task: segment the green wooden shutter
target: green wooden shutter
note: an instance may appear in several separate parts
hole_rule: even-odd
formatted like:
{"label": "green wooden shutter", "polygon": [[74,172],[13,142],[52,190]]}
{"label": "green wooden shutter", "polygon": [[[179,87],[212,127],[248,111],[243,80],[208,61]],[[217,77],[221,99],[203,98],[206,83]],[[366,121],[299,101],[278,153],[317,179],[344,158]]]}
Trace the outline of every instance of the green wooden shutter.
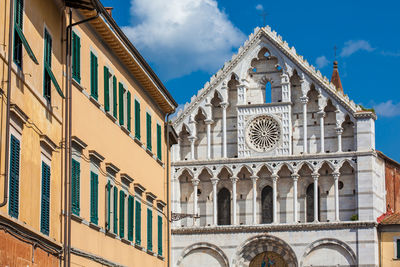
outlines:
{"label": "green wooden shutter", "polygon": [[15,136],[11,135],[10,146],[10,156],[9,187],[9,215],[17,219],[19,215],[19,181],[20,159],[20,142]]}
{"label": "green wooden shutter", "polygon": [[108,112],[110,110],[110,106],[109,89],[109,71],[107,67],[105,65],[104,67],[104,107],[106,112]]}
{"label": "green wooden shutter", "polygon": [[22,32],[23,26],[23,0],[16,0],[15,2],[14,27],[15,28],[14,33],[14,40],[13,55],[13,59],[16,64],[21,68],[22,66],[22,41],[19,35],[18,34],[17,28],[21,29],[21,33]]}
{"label": "green wooden shutter", "polygon": [[397,252],[397,259],[400,259],[400,239],[398,239],[396,240]]}
{"label": "green wooden shutter", "polygon": [[110,231],[110,224],[111,202],[111,190],[112,186],[110,182],[109,180],[106,186],[106,220],[106,230],[109,231]]}
{"label": "green wooden shutter", "polygon": [[80,83],[81,79],[80,72],[80,46],[81,48],[80,42],[80,38],[74,31],[72,34],[72,78],[79,83]]}
{"label": "green wooden shutter", "polygon": [[15,16],[14,21],[15,25],[20,27],[22,30],[23,26],[23,5],[24,1],[22,0],[16,0],[15,3]]}
{"label": "green wooden shutter", "polygon": [[92,172],[91,173],[91,216],[91,222],[95,224],[98,224],[98,175]]}
{"label": "green wooden shutter", "polygon": [[131,130],[131,94],[128,90],[127,92],[127,128],[130,132]]}
{"label": "green wooden shutter", "polygon": [[124,125],[124,102],[123,104],[124,96],[124,92],[125,90],[122,83],[119,83],[119,123],[121,126]]}
{"label": "green wooden shutter", "polygon": [[162,234],[162,218],[159,214],[158,219],[158,249],[158,255],[162,256],[163,251]]}
{"label": "green wooden shutter", "polygon": [[149,209],[147,211],[147,249],[150,251],[152,251],[153,247],[152,240],[152,230],[153,232],[152,225],[153,224],[152,221],[153,221],[152,216],[152,211],[153,210]]}
{"label": "green wooden shutter", "polygon": [[72,185],[71,183],[72,191],[72,213],[79,216],[80,212],[80,163],[72,158]]}
{"label": "green wooden shutter", "polygon": [[51,100],[51,79],[50,74],[48,70],[49,69],[51,68],[51,56],[52,42],[51,37],[47,30],[45,30],[45,35],[44,42],[45,40],[44,51],[44,85],[43,94],[46,99],[50,102]]}
{"label": "green wooden shutter", "polygon": [[49,231],[50,211],[50,166],[43,162],[42,163],[42,182],[41,203],[41,218],[40,229],[43,234],[48,235],[49,235]]}
{"label": "green wooden shutter", "polygon": [[97,58],[92,51],[91,53],[90,51],[91,61],[90,63],[91,67],[91,95],[94,99],[98,100],[98,63]]}
{"label": "green wooden shutter", "polygon": [[125,219],[124,221],[125,215],[125,194],[121,189],[120,194],[120,220],[119,224],[120,228],[120,237],[123,238],[124,238],[124,233],[125,227],[124,229],[125,223]]}
{"label": "green wooden shutter", "polygon": [[140,140],[141,137],[140,132],[140,104],[135,98],[135,137]]}
{"label": "green wooden shutter", "polygon": [[115,234],[118,234],[118,225],[117,227],[118,221],[118,211],[117,213],[118,207],[118,191],[117,187],[114,187],[113,197],[114,201],[113,207],[114,205],[113,212],[113,229]]}
{"label": "green wooden shutter", "polygon": [[139,245],[141,244],[141,203],[138,201],[136,201],[135,221],[135,243]]}
{"label": "green wooden shutter", "polygon": [[158,123],[157,126],[157,156],[160,161],[162,158],[162,141],[161,136],[162,138],[161,133],[161,127]]}
{"label": "green wooden shutter", "polygon": [[117,81],[116,76],[113,76],[113,114],[114,118],[117,118]]}
{"label": "green wooden shutter", "polygon": [[134,200],[133,196],[129,196],[128,199],[128,239],[129,241],[133,241],[133,220],[134,204]]}
{"label": "green wooden shutter", "polygon": [[151,127],[151,115],[148,113],[146,113],[146,126],[147,140],[146,138],[147,145],[147,149],[152,150],[152,141],[151,134],[152,136]]}

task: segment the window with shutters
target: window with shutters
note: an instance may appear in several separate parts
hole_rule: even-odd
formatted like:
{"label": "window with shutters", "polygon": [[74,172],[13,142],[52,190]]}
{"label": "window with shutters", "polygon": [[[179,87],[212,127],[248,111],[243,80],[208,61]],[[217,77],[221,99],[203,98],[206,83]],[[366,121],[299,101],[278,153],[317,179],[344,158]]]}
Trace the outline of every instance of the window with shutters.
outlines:
{"label": "window with shutters", "polygon": [[58,94],[63,98],[64,98],[64,96],[60,86],[59,85],[51,68],[52,64],[52,38],[50,34],[47,29],[45,29],[44,34],[44,68],[43,89],[43,95],[45,99],[49,102],[51,102],[52,93],[51,88],[51,84],[53,84]]}
{"label": "window with shutters", "polygon": [[19,215],[19,187],[20,165],[20,140],[13,135],[10,135],[10,160],[9,167],[10,165],[9,176],[9,215],[17,219]]}
{"label": "window with shutters", "polygon": [[72,213],[78,216],[80,215],[80,164],[77,160],[73,159],[72,160],[72,178],[71,185],[72,193],[71,191],[72,209]]}
{"label": "window with shutters", "polygon": [[123,238],[125,237],[125,199],[126,195],[124,191],[121,190],[120,193],[120,218],[119,225],[120,231],[119,229],[120,235],[120,237]]}
{"label": "window with shutters", "polygon": [[394,241],[395,253],[394,258],[396,259],[400,259],[400,237],[398,236],[396,237],[394,237]]}
{"label": "window with shutters", "polygon": [[130,91],[127,91],[126,98],[127,98],[126,103],[127,101],[127,111],[126,109],[127,117],[127,127],[128,131],[131,131],[131,95]]}
{"label": "window with shutters", "polygon": [[135,136],[139,141],[141,137],[140,130],[140,105],[139,101],[135,99]]}
{"label": "window with shutters", "polygon": [[134,224],[133,220],[134,214],[134,200],[133,196],[129,196],[128,199],[128,239],[129,241],[133,241],[133,224]]}
{"label": "window with shutters", "polygon": [[90,180],[90,219],[91,223],[96,224],[98,224],[98,174],[91,172],[90,175],[91,175]]}
{"label": "window with shutters", "polygon": [[158,230],[158,234],[157,238],[158,242],[158,255],[162,256],[163,251],[162,234],[163,230],[162,232],[162,218],[159,214],[157,220]]}
{"label": "window with shutters", "polygon": [[92,52],[90,52],[90,79],[91,97],[92,97],[97,100],[98,100],[98,60],[96,55]]}
{"label": "window with shutters", "polygon": [[157,124],[157,157],[161,162],[162,158],[162,136],[161,125]]}
{"label": "window with shutters", "polygon": [[105,188],[106,194],[106,222],[105,229],[108,231],[106,232],[110,231],[111,227],[111,194],[112,186],[110,181],[108,181]]}
{"label": "window with shutters", "polygon": [[112,87],[113,85],[113,91],[112,89],[113,95],[113,115],[116,120],[118,116],[117,105],[117,100],[118,96],[117,91],[117,81],[116,76],[113,76]]}
{"label": "window with shutters", "polygon": [[141,245],[141,203],[138,201],[136,201],[135,214],[135,242],[137,245]]}
{"label": "window with shutters", "polygon": [[147,249],[150,251],[154,250],[153,249],[152,236],[153,226],[152,228],[153,223],[152,210],[149,208],[147,211]]}
{"label": "window with shutters", "polygon": [[40,230],[43,234],[48,235],[49,235],[50,213],[50,166],[44,162],[42,160],[42,173],[41,200],[41,209],[40,226]]}
{"label": "window with shutters", "polygon": [[125,115],[124,112],[125,112],[124,108],[125,102],[124,104],[125,94],[126,90],[121,82],[119,84],[119,124],[122,126],[124,126],[125,119]]}
{"label": "window with shutters", "polygon": [[108,67],[104,66],[104,73],[103,71],[104,77],[104,108],[106,112],[109,112],[111,109],[110,104],[112,101],[113,100],[112,95],[113,90],[110,90],[110,83],[112,75],[111,75],[109,70]]}
{"label": "window with shutters", "polygon": [[116,235],[118,234],[118,200],[118,189],[115,185],[113,191],[113,225],[113,230]]}
{"label": "window with shutters", "polygon": [[81,79],[80,66],[80,50],[81,46],[80,41],[80,37],[74,32],[72,32],[72,77],[76,82],[80,83]]}
{"label": "window with shutters", "polygon": [[146,135],[147,149],[151,151],[152,149],[152,140],[151,123],[151,115],[148,113],[146,113]]}

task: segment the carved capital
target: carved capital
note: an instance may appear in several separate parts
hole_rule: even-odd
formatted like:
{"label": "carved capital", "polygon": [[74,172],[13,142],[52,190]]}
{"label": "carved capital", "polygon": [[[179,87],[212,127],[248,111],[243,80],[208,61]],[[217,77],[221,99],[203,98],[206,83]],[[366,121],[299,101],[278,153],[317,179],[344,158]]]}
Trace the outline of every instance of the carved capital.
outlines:
{"label": "carved capital", "polygon": [[254,185],[256,183],[259,177],[257,176],[252,176],[250,177]]}
{"label": "carved capital", "polygon": [[229,103],[225,102],[221,102],[220,104],[222,108],[226,110],[229,105]]}
{"label": "carved capital", "polygon": [[218,184],[219,180],[218,178],[214,177],[215,178],[211,178],[210,180],[213,186],[216,186]]}
{"label": "carved capital", "polygon": [[297,182],[300,176],[299,174],[295,173],[296,174],[292,174],[291,177],[295,183],[296,182]]}
{"label": "carved capital", "polygon": [[336,127],[335,130],[337,135],[342,135],[343,131],[343,127]]}
{"label": "carved capital", "polygon": [[275,184],[279,178],[280,177],[276,174],[272,174],[271,177],[272,180]]}
{"label": "carved capital", "polygon": [[340,176],[340,173],[338,172],[333,172],[332,175],[334,179],[334,180],[338,180]]}
{"label": "carved capital", "polygon": [[205,119],[204,122],[206,125],[210,125],[214,123],[215,122],[211,119]]}
{"label": "carved capital", "polygon": [[320,175],[319,173],[315,172],[311,174],[312,178],[313,178],[314,182],[318,181],[318,179]]}
{"label": "carved capital", "polygon": [[193,186],[198,186],[200,181],[199,179],[192,179],[192,182]]}
{"label": "carved capital", "polygon": [[238,177],[234,176],[233,175],[230,179],[232,183],[232,184],[236,184],[239,179]]}
{"label": "carved capital", "polygon": [[307,104],[309,99],[307,96],[303,96],[301,97],[300,98],[300,102],[303,104]]}

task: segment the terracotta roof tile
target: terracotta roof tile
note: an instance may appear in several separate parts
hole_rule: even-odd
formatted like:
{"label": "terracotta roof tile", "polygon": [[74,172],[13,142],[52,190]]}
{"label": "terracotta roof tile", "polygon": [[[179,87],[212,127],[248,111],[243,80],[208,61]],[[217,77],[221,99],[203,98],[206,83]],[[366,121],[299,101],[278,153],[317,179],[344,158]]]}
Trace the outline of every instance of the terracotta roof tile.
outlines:
{"label": "terracotta roof tile", "polygon": [[399,224],[400,226],[400,213],[392,213],[394,214],[390,214],[386,216],[381,220],[380,224],[386,225],[395,224]]}
{"label": "terracotta roof tile", "polygon": [[343,93],[343,89],[340,78],[338,70],[338,62],[336,61],[334,61],[333,73],[332,74],[331,81],[335,86],[337,90]]}

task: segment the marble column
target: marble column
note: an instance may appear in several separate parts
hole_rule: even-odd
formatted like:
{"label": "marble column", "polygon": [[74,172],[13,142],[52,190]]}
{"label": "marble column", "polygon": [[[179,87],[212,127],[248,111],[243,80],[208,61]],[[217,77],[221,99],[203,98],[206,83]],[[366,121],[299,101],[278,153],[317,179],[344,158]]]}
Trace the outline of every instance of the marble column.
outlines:
{"label": "marble column", "polygon": [[273,222],[274,224],[278,223],[277,218],[277,183],[279,176],[276,174],[272,174],[271,176],[273,184]]}
{"label": "marble column", "polygon": [[334,178],[334,187],[335,211],[335,221],[340,221],[339,212],[339,190],[338,185],[340,174],[339,172],[333,172],[332,174]]}
{"label": "marble column", "polygon": [[325,153],[325,143],[324,138],[325,140],[324,126],[324,122],[325,112],[323,111],[319,111],[318,114],[320,117],[320,153]]}
{"label": "marble column", "polygon": [[217,186],[219,179],[217,178],[211,178],[211,182],[213,187],[213,225],[217,225],[217,213],[218,215],[217,206]]}
{"label": "marble column", "polygon": [[205,123],[207,128],[207,159],[211,159],[211,125],[213,122],[213,120],[208,120],[210,119],[206,120],[205,119]]}
{"label": "marble column", "polygon": [[236,186],[238,179],[239,181],[238,177],[233,176],[229,179],[231,179],[232,185],[232,198],[233,216],[233,225],[237,225],[237,197]]}
{"label": "marble column", "polygon": [[222,129],[223,149],[223,158],[226,158],[227,156],[227,133],[226,135],[227,129],[227,117],[226,110],[227,112],[228,103],[224,102],[222,104],[221,102],[222,112]]}
{"label": "marble column", "polygon": [[190,139],[189,140],[191,145],[191,160],[195,160],[195,142],[197,138],[192,136],[188,138]]}
{"label": "marble column", "polygon": [[319,200],[318,195],[318,185],[319,173],[312,173],[312,177],[314,182],[313,187],[314,185],[314,222],[318,222],[319,221],[318,218],[319,209],[317,208],[319,207],[318,200]]}
{"label": "marble column", "polygon": [[193,189],[194,198],[193,205],[193,216],[194,214],[193,221],[193,226],[196,226],[196,217],[198,217],[198,194],[197,196],[198,189],[198,185],[200,181],[199,179],[192,179]]}
{"label": "marble column", "polygon": [[307,108],[308,98],[307,96],[304,96],[300,97],[300,100],[303,105],[303,154],[306,154],[307,152]]}
{"label": "marble column", "polygon": [[253,224],[257,224],[257,211],[256,207],[257,195],[257,186],[256,188],[258,177],[256,176],[251,176],[250,179],[251,177],[253,188],[253,200],[252,198],[253,204]]}
{"label": "marble column", "polygon": [[294,223],[298,223],[298,219],[297,198],[297,184],[299,177],[299,175],[297,174],[292,174],[291,176],[293,180],[293,219]]}
{"label": "marble column", "polygon": [[336,127],[335,130],[336,130],[338,145],[338,151],[336,152],[342,152],[342,138],[343,128],[341,127]]}

